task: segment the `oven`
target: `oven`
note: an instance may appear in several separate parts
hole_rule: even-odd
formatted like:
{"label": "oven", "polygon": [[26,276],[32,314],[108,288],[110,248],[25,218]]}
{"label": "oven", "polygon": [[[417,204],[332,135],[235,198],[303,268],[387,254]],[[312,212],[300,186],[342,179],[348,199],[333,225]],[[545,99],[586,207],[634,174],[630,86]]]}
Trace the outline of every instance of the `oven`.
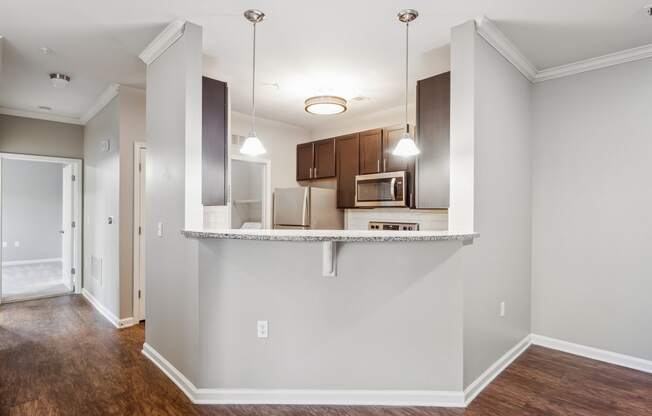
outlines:
{"label": "oven", "polygon": [[355,186],[355,207],[404,207],[408,206],[407,193],[407,173],[404,171],[373,174],[357,175]]}

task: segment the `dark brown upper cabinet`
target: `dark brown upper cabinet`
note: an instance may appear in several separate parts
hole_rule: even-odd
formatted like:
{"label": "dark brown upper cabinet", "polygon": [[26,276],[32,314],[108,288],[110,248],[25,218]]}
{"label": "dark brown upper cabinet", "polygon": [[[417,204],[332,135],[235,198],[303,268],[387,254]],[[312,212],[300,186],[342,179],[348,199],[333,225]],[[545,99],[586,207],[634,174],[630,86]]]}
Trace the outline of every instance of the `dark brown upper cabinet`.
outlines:
{"label": "dark brown upper cabinet", "polygon": [[335,158],[335,140],[331,138],[297,145],[297,168],[296,177],[297,181],[303,181],[307,180],[328,178],[335,177],[336,173]]}
{"label": "dark brown upper cabinet", "polygon": [[297,181],[301,181],[308,180],[312,179],[312,174],[314,161],[313,152],[313,143],[306,143],[297,145],[296,152],[296,177]]}
{"label": "dark brown upper cabinet", "polygon": [[360,173],[359,156],[359,134],[356,133],[339,137],[335,139],[336,151],[337,190],[337,204],[338,208],[355,208],[355,177]]}
{"label": "dark brown upper cabinet", "polygon": [[206,77],[202,77],[202,204],[206,206],[227,205],[227,168],[228,164],[227,113],[227,83]]}
{"label": "dark brown upper cabinet", "polygon": [[360,174],[370,174],[382,172],[383,154],[383,145],[382,141],[383,133],[383,129],[375,129],[359,133],[359,156]]}
{"label": "dark brown upper cabinet", "polygon": [[383,164],[383,172],[408,171],[414,163],[415,157],[405,157],[392,155],[392,152],[406,130],[405,125],[399,125],[383,129],[383,149],[384,153]]}
{"label": "dark brown upper cabinet", "polygon": [[335,139],[329,139],[321,140],[313,143],[314,147],[314,163],[313,178],[318,179],[334,177],[336,176],[335,149]]}
{"label": "dark brown upper cabinet", "polygon": [[416,173],[418,192],[416,196],[415,208],[449,208],[450,178],[450,71],[417,82],[417,143],[421,151],[417,160]]}

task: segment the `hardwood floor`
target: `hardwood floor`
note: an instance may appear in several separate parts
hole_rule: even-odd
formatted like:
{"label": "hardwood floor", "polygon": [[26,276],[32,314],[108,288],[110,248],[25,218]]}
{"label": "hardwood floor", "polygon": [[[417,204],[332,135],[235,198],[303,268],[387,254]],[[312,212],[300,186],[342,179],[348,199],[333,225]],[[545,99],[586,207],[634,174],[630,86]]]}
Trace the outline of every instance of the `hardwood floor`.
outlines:
{"label": "hardwood floor", "polygon": [[140,415],[309,416],[355,416],[386,415],[390,416],[507,415],[535,416],[540,415],[625,416],[652,415],[652,375],[539,347],[531,347],[493,382],[467,409],[318,406],[197,406],[192,404],[172,382],[140,353],[144,339],[144,325],[116,330],[80,296],[65,296],[56,298],[0,305],[0,415]]}

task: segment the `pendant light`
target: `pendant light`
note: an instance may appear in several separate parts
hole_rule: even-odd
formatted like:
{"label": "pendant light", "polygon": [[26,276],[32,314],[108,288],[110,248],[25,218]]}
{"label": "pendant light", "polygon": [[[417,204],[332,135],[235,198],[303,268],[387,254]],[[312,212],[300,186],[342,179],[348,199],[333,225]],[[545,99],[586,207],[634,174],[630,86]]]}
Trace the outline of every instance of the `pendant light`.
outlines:
{"label": "pendant light", "polygon": [[251,9],[244,12],[244,17],[253,24],[253,54],[252,77],[252,98],[251,113],[252,121],[251,132],[245,140],[240,150],[240,153],[251,156],[258,156],[266,153],[266,150],[256,134],[255,115],[255,85],[256,63],[256,24],[260,22],[265,18],[265,14],[259,10]]}
{"label": "pendant light", "polygon": [[392,152],[393,155],[407,157],[418,155],[420,151],[410,134],[410,127],[408,121],[408,79],[409,73],[408,69],[409,47],[409,23],[418,17],[418,11],[411,9],[406,9],[398,12],[398,20],[406,24],[405,65],[405,118],[406,130]]}

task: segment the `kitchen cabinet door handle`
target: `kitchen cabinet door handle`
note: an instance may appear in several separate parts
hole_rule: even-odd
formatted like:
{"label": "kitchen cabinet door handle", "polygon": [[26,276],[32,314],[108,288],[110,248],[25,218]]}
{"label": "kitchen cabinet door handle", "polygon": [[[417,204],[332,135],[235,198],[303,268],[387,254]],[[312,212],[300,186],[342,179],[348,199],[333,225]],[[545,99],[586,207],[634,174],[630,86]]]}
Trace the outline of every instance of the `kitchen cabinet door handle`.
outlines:
{"label": "kitchen cabinet door handle", "polygon": [[314,177],[317,178],[317,169],[315,166],[314,171]]}
{"label": "kitchen cabinet door handle", "polygon": [[377,163],[377,171],[380,172],[380,161],[378,158]]}
{"label": "kitchen cabinet door handle", "polygon": [[310,167],[309,170],[309,178],[312,179],[312,167]]}
{"label": "kitchen cabinet door handle", "polygon": [[383,160],[383,171],[385,172],[387,171],[386,164],[387,160],[385,157]]}

